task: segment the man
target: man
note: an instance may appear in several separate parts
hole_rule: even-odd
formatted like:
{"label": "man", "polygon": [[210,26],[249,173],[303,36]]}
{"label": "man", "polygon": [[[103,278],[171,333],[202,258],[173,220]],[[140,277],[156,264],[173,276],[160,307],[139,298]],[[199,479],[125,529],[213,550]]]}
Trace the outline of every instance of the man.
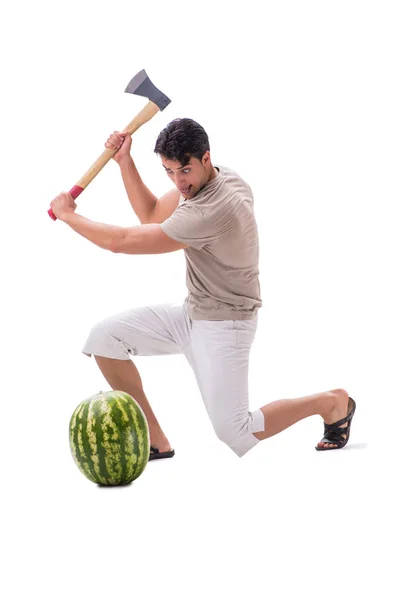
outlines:
{"label": "man", "polygon": [[172,457],[174,451],[156,418],[144,392],[141,378],[130,356],[141,355],[184,354],[193,370],[207,411],[217,436],[241,457],[260,441],[278,433],[302,419],[317,414],[324,419],[325,435],[315,449],[328,450],[342,448],[349,439],[351,422],[357,405],[344,389],[337,389],[299,398],[272,402],[253,412],[249,411],[248,390],[249,355],[257,327],[257,313],[262,304],[258,275],[259,244],[251,188],[238,174],[228,168],[212,165],[208,133],[192,119],[175,119],[159,134],[154,151],[160,157],[163,166],[174,187],[158,200],[144,184],[130,155],[131,139],[130,134],[114,132],[104,146],[118,150],[113,159],[118,163],[129,200],[142,225],[133,227],[117,227],[91,221],[75,213],[76,205],[69,193],[63,193],[53,200],[51,207],[56,217],[98,246],[116,253],[137,254],[166,253],[184,249],[186,259],[186,280],[188,295],[182,306],[166,304],[133,308],[102,320],[92,328],[82,352],[90,357],[92,353],[102,373],[112,389],[120,389],[132,395],[143,409],[149,423],[151,446],[150,459]]}

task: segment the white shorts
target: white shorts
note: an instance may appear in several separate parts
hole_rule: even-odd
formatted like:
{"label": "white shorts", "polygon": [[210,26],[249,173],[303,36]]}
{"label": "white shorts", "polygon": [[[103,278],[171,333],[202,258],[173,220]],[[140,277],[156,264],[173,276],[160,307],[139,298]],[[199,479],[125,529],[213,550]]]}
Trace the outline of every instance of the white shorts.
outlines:
{"label": "white shorts", "polygon": [[257,317],[252,320],[193,320],[187,315],[186,302],[182,305],[166,304],[134,308],[103,319],[92,328],[82,350],[88,356],[94,355],[116,359],[129,360],[132,355],[145,356],[184,354],[193,370],[207,411],[217,436],[224,441],[240,458],[260,441],[252,433],[264,431],[264,416],[261,410],[249,412],[248,381],[249,355],[257,327]]}

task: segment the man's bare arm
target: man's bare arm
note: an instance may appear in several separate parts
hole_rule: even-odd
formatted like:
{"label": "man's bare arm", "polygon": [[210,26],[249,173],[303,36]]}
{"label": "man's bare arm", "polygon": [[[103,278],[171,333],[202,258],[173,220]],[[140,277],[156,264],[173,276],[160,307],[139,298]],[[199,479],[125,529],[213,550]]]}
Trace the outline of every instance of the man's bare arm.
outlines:
{"label": "man's bare arm", "polygon": [[173,214],[178,205],[180,196],[180,192],[176,189],[172,189],[157,200],[154,206],[145,223],[156,223],[161,224]]}

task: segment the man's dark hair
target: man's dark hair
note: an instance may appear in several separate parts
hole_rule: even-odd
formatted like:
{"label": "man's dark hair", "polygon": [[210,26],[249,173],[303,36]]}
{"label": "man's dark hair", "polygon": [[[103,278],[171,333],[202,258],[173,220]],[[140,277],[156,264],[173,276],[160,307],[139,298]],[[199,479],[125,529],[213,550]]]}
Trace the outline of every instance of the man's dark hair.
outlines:
{"label": "man's dark hair", "polygon": [[201,161],[206,151],[210,150],[209,138],[203,127],[193,120],[188,118],[177,118],[169,123],[160,133],[157,139],[154,151],[157,154],[163,156],[169,160],[179,161],[183,167],[187,165],[191,157],[195,157]]}

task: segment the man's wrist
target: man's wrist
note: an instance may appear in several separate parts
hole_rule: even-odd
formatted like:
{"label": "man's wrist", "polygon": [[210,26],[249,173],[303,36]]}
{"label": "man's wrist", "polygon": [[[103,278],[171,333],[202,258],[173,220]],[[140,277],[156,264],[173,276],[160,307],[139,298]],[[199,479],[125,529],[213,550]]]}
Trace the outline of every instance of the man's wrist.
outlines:
{"label": "man's wrist", "polygon": [[128,155],[121,157],[121,158],[118,162],[119,166],[121,169],[125,167],[129,166],[133,164],[133,160],[131,156],[132,155]]}
{"label": "man's wrist", "polygon": [[69,211],[64,213],[59,217],[59,219],[67,224],[70,224],[75,218],[76,220],[77,214],[73,211]]}

